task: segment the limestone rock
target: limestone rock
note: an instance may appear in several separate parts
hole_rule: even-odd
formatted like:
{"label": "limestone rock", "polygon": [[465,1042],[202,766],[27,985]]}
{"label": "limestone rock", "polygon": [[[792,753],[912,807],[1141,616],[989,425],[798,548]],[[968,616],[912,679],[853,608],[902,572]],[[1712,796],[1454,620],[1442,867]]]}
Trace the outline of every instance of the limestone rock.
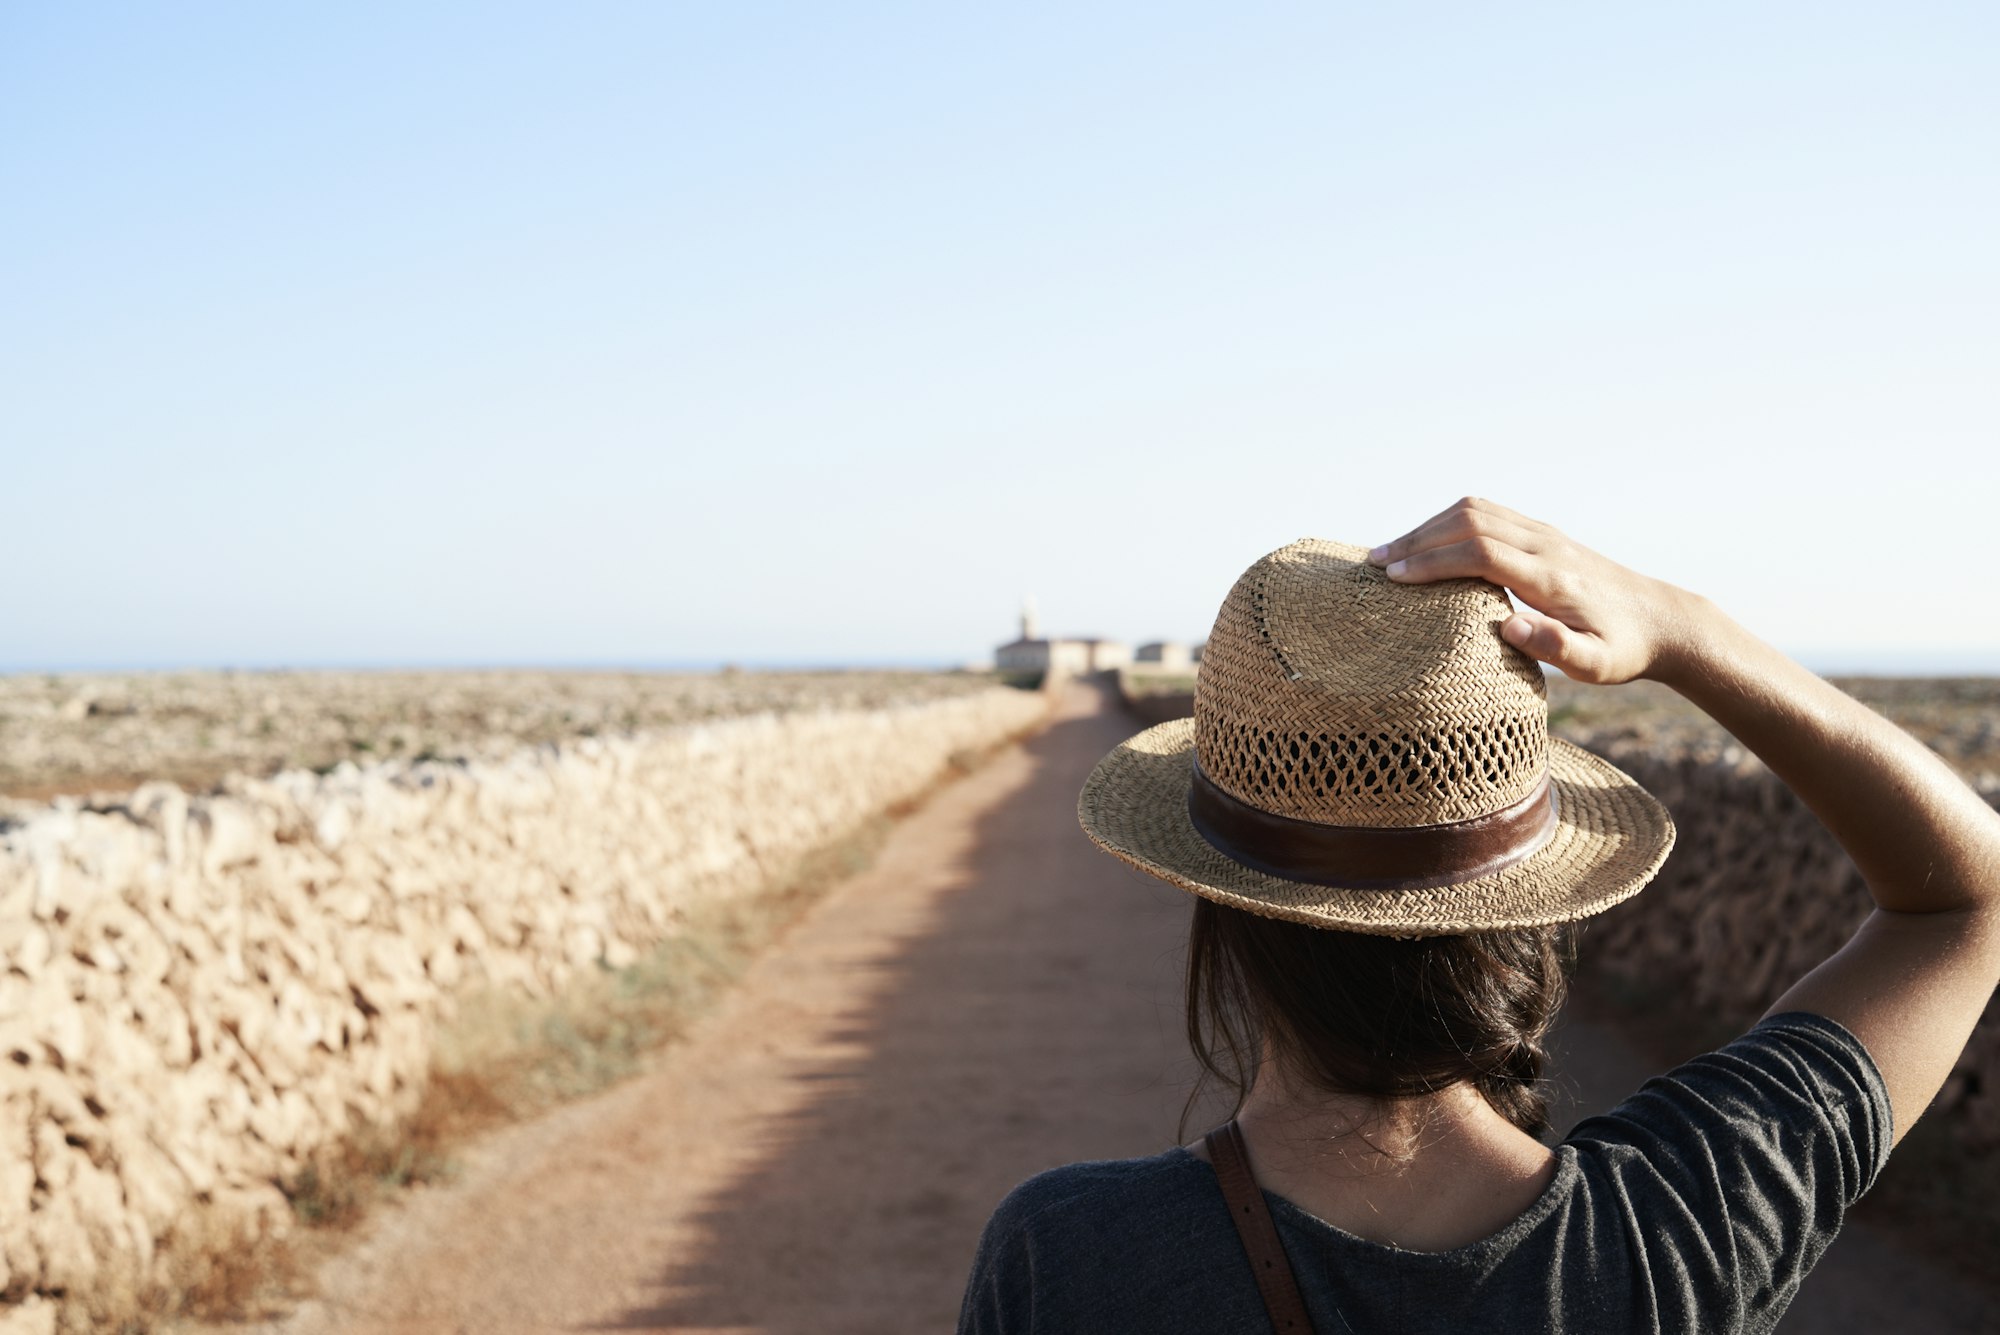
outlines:
{"label": "limestone rock", "polygon": [[57,1328],[57,1309],[55,1303],[40,1297],[31,1295],[14,1305],[0,1305],[0,1335],[55,1335]]}

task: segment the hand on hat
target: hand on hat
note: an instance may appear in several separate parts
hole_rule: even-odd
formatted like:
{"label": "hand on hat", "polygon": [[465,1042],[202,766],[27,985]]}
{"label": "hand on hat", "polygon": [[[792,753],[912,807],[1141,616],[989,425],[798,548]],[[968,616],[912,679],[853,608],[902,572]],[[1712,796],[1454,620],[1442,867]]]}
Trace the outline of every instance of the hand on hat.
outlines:
{"label": "hand on hat", "polygon": [[1370,551],[1369,560],[1396,582],[1425,583],[1448,578],[1478,577],[1505,587],[1525,606],[1500,627],[1504,639],[1573,678],[1587,682],[1616,683],[1642,676],[1659,676],[1672,664],[1690,632],[1691,598],[1684,591],[1621,566],[1567,538],[1559,530],[1487,500],[1467,496],[1398,539]]}

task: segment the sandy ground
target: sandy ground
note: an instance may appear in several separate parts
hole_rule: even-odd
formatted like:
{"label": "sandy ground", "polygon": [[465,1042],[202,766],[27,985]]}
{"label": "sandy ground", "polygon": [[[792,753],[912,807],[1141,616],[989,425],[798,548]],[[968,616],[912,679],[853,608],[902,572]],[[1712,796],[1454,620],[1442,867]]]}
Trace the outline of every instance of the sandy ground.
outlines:
{"label": "sandy ground", "polygon": [[[739,989],[651,1074],[537,1122],[494,1135],[467,1153],[464,1176],[382,1215],[321,1276],[322,1297],[265,1330],[285,1335],[592,1330],[886,1335],[951,1329],[976,1237],[994,1203],[1025,1175],[1064,1161],[1151,1153],[1171,1143],[1191,1070],[1179,1032],[1178,970],[1186,897],[1095,852],[1074,825],[1074,798],[1085,772],[1133,724],[1094,692],[1078,687],[1048,730],[950,787],[899,827],[872,868],[831,892],[755,965]],[[1857,1226],[1824,1259],[1783,1327],[1788,1332],[1989,1331],[1997,1322],[1978,1293]],[[1651,1068],[1604,1026],[1572,1016],[1559,1043],[1568,1118],[1615,1103]]]}

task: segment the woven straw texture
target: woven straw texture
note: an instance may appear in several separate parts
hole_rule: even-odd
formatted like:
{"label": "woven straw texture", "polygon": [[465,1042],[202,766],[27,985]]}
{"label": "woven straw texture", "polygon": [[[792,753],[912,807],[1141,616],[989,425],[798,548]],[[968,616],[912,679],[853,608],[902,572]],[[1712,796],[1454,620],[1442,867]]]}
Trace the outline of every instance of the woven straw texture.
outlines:
{"label": "woven straw texture", "polygon": [[1547,765],[1546,691],[1540,667],[1496,634],[1513,609],[1500,589],[1479,579],[1397,586],[1357,548],[1309,538],[1273,552],[1246,571],[1226,598],[1204,650],[1194,708],[1197,750],[1209,779],[1243,802],[1295,819],[1350,826],[1416,826],[1464,820],[1496,810],[1529,795]]}
{"label": "woven straw texture", "polygon": [[[1308,538],[1270,554],[1248,569],[1227,597],[1203,654],[1192,719],[1162,724],[1133,737],[1098,764],[1079,800],[1079,821],[1093,840],[1122,860],[1193,892],[1260,914],[1331,928],[1395,936],[1442,935],[1567,921],[1593,915],[1636,893],[1657,870],[1673,844],[1674,826],[1664,808],[1615,766],[1547,734],[1546,690],[1539,665],[1497,635],[1511,608],[1501,590],[1476,579],[1398,586],[1366,562],[1363,548]],[[1345,889],[1291,881],[1252,870],[1221,854],[1195,830],[1186,804],[1196,750],[1211,781],[1246,803],[1276,814],[1329,825],[1410,827],[1467,820],[1499,810],[1528,795],[1546,772],[1556,792],[1561,822],[1549,843],[1526,860],[1496,874],[1452,885],[1410,890]]]}

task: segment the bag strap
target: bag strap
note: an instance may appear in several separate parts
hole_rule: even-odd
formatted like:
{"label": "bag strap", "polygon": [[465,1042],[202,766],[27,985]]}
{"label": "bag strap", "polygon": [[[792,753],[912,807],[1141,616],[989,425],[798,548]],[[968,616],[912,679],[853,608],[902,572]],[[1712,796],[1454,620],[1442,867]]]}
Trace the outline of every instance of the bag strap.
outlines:
{"label": "bag strap", "polygon": [[1250,1168],[1245,1143],[1236,1120],[1208,1133],[1205,1144],[1215,1173],[1248,1258],[1274,1331],[1279,1335],[1311,1335],[1313,1328],[1289,1261],[1283,1249],[1272,1215]]}

